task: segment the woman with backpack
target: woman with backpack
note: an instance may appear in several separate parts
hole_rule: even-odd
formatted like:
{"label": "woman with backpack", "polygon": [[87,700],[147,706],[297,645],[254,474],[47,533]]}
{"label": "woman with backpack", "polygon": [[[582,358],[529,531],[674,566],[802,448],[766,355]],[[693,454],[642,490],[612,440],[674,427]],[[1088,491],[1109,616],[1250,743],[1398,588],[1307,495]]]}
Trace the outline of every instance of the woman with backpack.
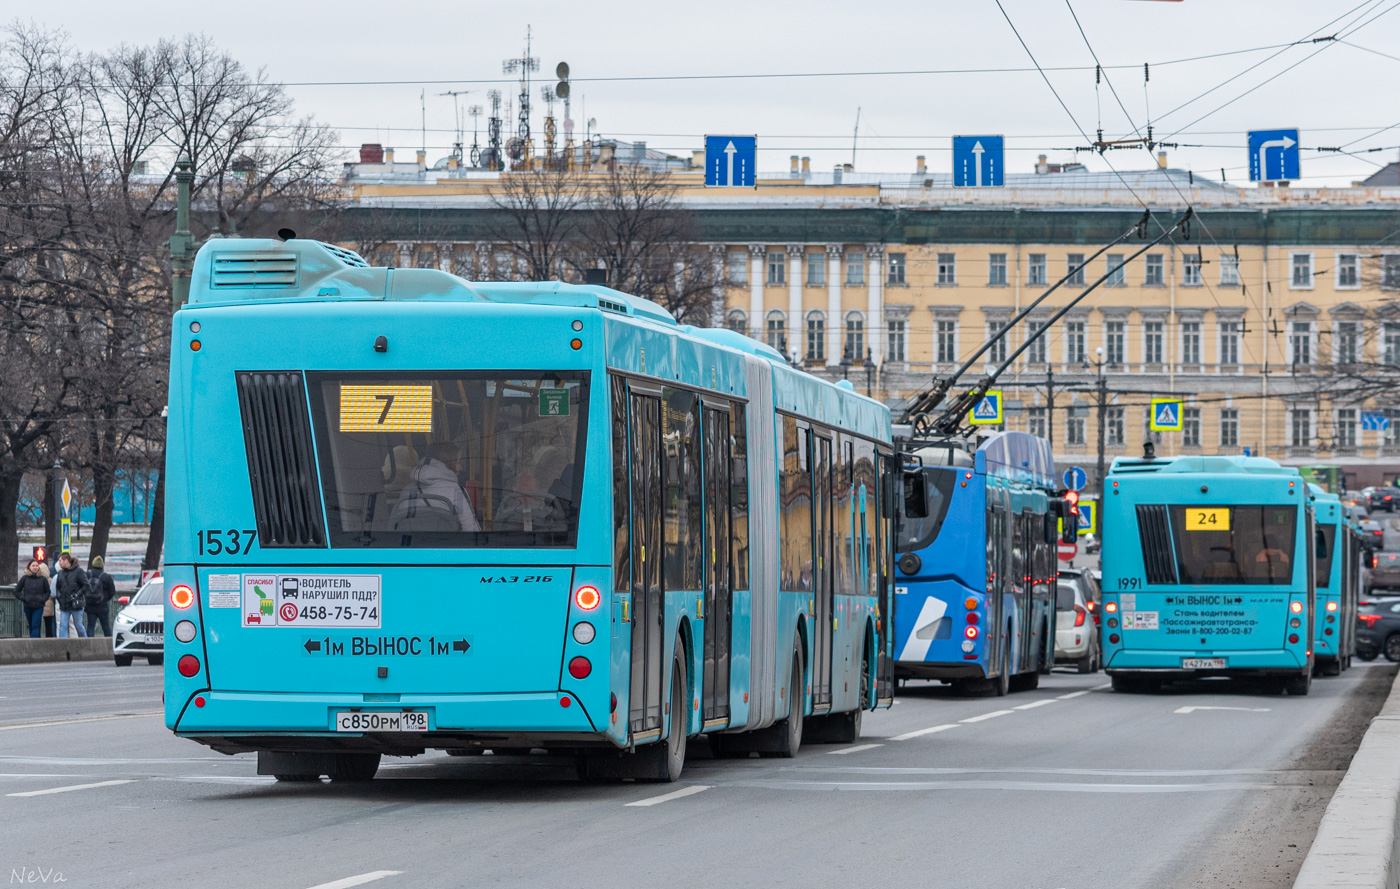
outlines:
{"label": "woman with backpack", "polygon": [[31,638],[39,638],[41,634],[41,625],[45,606],[50,600],[49,572],[47,566],[39,560],[31,559],[15,586],[13,595],[23,603],[25,619]]}
{"label": "woman with backpack", "polygon": [[110,603],[116,593],[113,577],[104,571],[104,558],[99,554],[90,559],[89,568],[87,573],[89,584],[86,600],[86,628],[88,637],[94,637],[96,627],[99,622],[105,636],[111,637]]}
{"label": "woman with backpack", "polygon": [[60,554],[58,564],[59,570],[56,576],[54,594],[59,612],[58,623],[58,638],[66,638],[68,634],[68,626],[71,621],[75,635],[80,638],[87,638],[83,621],[89,587],[87,574],[80,568],[77,560],[68,552]]}

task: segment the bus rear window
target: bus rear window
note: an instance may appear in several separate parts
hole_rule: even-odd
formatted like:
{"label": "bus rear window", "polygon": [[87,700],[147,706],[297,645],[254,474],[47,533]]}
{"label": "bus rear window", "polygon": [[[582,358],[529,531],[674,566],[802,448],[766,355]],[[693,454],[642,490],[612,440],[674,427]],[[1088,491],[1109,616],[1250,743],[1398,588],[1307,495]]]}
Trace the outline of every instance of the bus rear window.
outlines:
{"label": "bus rear window", "polygon": [[439,372],[427,374],[308,374],[331,546],[383,547],[562,547],[574,545],[582,486],[588,374],[579,372]]}
{"label": "bus rear window", "polygon": [[926,508],[924,517],[910,517],[906,515],[900,522],[900,537],[896,542],[898,552],[910,552],[920,550],[931,544],[937,536],[946,517],[954,487],[958,470],[951,468],[925,467],[921,470],[925,480]]}
{"label": "bus rear window", "polygon": [[1292,580],[1294,562],[1300,557],[1296,547],[1297,508],[1293,506],[1222,505],[1204,506],[1170,505],[1171,530],[1177,557],[1179,582],[1183,584],[1228,585],[1281,584]]}
{"label": "bus rear window", "polygon": [[1336,530],[1336,526],[1328,524],[1317,524],[1316,529],[1315,554],[1315,585],[1319,590],[1328,588],[1330,579]]}

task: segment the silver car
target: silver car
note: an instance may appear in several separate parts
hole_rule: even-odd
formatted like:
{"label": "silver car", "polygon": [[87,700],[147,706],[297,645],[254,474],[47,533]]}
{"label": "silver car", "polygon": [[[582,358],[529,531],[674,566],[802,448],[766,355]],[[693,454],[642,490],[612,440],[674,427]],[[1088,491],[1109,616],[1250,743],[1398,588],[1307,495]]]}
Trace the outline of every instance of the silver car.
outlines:
{"label": "silver car", "polygon": [[126,605],[116,616],[113,631],[113,647],[115,664],[120,667],[131,665],[135,656],[144,657],[151,666],[163,665],[164,647],[163,643],[164,587],[163,579],[155,578],[147,582],[133,597],[118,599]]}
{"label": "silver car", "polygon": [[1100,668],[1100,654],[1095,597],[1088,588],[1090,581],[1079,571],[1061,570],[1057,583],[1055,659],[1057,663],[1073,662],[1081,673],[1095,673]]}

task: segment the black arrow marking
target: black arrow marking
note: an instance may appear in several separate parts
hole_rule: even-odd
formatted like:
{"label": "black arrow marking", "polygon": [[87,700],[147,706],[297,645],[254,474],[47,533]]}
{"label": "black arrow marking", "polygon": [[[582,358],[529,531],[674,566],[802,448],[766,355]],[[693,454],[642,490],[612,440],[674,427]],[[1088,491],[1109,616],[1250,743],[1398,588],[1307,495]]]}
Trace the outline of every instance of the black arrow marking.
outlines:
{"label": "black arrow marking", "polygon": [[319,652],[321,649],[321,641],[309,639],[304,644],[305,649],[308,653]]}
{"label": "black arrow marking", "polygon": [[452,643],[452,650],[455,652],[460,652],[464,653],[468,651],[470,647],[470,643],[465,639],[455,640]]}

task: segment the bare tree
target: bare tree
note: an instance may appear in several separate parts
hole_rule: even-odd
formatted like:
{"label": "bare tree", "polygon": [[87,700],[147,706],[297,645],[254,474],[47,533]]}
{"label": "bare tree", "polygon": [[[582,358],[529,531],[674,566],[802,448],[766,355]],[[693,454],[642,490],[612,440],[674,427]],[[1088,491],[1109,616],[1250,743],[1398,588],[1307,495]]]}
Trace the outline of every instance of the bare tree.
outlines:
{"label": "bare tree", "polygon": [[492,239],[507,246],[527,280],[544,281],[564,278],[568,271],[576,269],[580,260],[579,230],[581,211],[592,199],[588,184],[579,174],[554,169],[503,174],[492,192],[493,212],[489,226]]}

